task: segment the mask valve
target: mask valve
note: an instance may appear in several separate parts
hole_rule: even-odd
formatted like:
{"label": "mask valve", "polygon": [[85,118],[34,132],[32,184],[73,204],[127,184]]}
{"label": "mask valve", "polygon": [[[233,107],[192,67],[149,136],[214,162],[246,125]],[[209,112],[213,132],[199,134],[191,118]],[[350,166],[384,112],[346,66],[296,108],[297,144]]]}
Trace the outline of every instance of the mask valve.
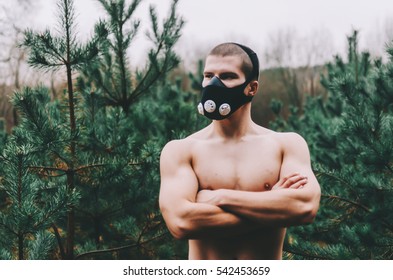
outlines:
{"label": "mask valve", "polygon": [[229,104],[225,103],[221,105],[219,109],[219,111],[220,115],[224,116],[228,115],[231,111],[231,108]]}
{"label": "mask valve", "polygon": [[207,111],[205,112],[212,113],[215,111],[216,107],[216,103],[212,100],[207,100],[204,104],[204,109]]}

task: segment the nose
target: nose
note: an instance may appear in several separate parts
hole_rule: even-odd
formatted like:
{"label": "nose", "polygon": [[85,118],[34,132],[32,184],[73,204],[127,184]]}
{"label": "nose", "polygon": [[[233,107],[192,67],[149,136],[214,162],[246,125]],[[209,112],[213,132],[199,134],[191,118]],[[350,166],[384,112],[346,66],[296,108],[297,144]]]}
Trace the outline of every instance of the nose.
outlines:
{"label": "nose", "polygon": [[224,83],[221,80],[221,79],[216,76],[215,76],[209,81],[208,86],[213,85],[213,86],[226,87]]}

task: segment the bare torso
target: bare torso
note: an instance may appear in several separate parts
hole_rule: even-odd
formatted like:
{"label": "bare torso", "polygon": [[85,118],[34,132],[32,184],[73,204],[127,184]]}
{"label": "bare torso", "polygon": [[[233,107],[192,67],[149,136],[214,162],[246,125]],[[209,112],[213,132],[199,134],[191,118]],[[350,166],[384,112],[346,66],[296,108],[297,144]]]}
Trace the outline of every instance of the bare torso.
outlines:
{"label": "bare torso", "polygon": [[[198,179],[200,190],[207,189],[219,189],[223,188],[257,192],[270,191],[271,187],[278,181],[282,159],[282,149],[273,132],[261,127],[256,127],[252,133],[238,140],[224,140],[211,134],[211,129],[207,128],[184,140],[190,141],[192,164],[193,169]],[[286,228],[261,227],[244,234],[231,237],[209,238],[189,241],[189,259],[281,259],[283,243]]]}

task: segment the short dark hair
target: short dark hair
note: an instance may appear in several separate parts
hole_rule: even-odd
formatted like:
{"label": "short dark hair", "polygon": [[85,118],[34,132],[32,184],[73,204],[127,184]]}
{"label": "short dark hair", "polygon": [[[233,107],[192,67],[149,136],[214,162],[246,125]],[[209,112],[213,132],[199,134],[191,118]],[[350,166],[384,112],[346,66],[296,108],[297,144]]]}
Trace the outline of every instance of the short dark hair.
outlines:
{"label": "short dark hair", "polygon": [[233,42],[224,43],[220,44],[215,47],[210,51],[209,55],[224,56],[240,56],[242,60],[242,64],[241,69],[245,75],[248,81],[254,80],[258,80],[259,74],[259,62],[256,53],[249,48],[245,46]]}

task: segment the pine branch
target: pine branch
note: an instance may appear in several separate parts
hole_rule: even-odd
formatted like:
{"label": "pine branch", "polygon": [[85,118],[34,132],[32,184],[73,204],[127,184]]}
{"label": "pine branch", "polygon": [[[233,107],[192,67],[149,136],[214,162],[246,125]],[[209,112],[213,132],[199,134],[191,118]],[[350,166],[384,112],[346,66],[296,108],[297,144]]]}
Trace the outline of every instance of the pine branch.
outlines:
{"label": "pine branch", "polygon": [[62,200],[61,203],[57,204],[55,208],[54,208],[49,211],[45,212],[43,216],[41,217],[41,221],[37,221],[34,225],[34,227],[38,228],[45,223],[48,222],[49,218],[57,212],[62,212],[60,211],[66,207],[69,203],[68,201],[64,200]]}
{"label": "pine branch", "polygon": [[322,194],[322,197],[330,199],[339,200],[346,202],[359,208],[367,212],[371,213],[371,210],[367,207],[366,206],[351,200],[337,196],[331,195]]}
{"label": "pine branch", "polygon": [[108,253],[120,251],[127,249],[130,249],[137,248],[143,245],[147,244],[156,240],[164,237],[170,233],[166,232],[162,234],[154,237],[150,239],[139,243],[122,246],[109,249],[97,250],[84,253],[80,254],[75,257],[75,260],[94,255]]}
{"label": "pine branch", "polygon": [[315,173],[317,177],[322,176],[324,176],[339,182],[343,184],[343,186],[349,187],[351,189],[353,188],[351,184],[350,184],[342,178],[338,177],[331,173],[321,171],[317,170],[319,171],[315,171]]}
{"label": "pine branch", "polygon": [[[129,102],[136,99],[132,96],[138,96],[140,95],[148,89],[152,84],[153,83],[149,83],[149,85],[145,86],[144,85],[146,80],[150,75],[150,73],[153,69],[153,63],[150,63],[149,66],[148,70],[146,71],[144,76],[139,82],[137,86],[133,91],[127,101]],[[155,53],[150,56],[154,57],[157,57],[162,47],[162,41],[161,41]]]}
{"label": "pine branch", "polygon": [[87,164],[89,165],[84,165],[79,167],[74,170],[75,172],[79,172],[85,170],[85,169],[89,169],[101,167],[107,166],[109,164]]}
{"label": "pine branch", "polygon": [[301,256],[307,259],[313,259],[328,260],[332,260],[332,258],[324,257],[325,256],[316,255],[309,253],[305,252],[301,252],[294,250],[290,250],[292,249],[285,248],[284,251],[290,254],[292,254],[296,255]]}
{"label": "pine branch", "polygon": [[57,226],[53,223],[52,226],[54,232],[58,245],[61,257],[62,260],[63,258],[63,261],[66,257],[66,254],[64,248]]}
{"label": "pine branch", "polygon": [[39,166],[28,166],[28,169],[37,170],[41,171],[42,170],[49,171],[47,172],[52,171],[60,171],[65,173],[69,170],[68,169],[56,167]]}

